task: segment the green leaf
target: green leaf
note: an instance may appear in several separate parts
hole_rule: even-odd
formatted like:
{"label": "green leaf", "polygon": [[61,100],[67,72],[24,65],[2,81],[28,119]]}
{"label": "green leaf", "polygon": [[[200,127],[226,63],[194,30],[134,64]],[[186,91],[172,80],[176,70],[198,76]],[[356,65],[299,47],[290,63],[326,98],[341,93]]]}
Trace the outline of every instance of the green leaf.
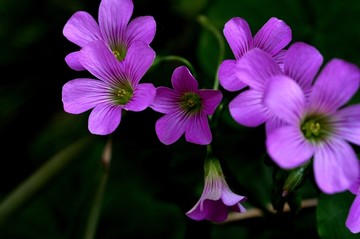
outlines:
{"label": "green leaf", "polygon": [[346,228],[345,223],[352,202],[355,198],[355,196],[348,192],[343,192],[345,193],[340,193],[331,195],[321,194],[319,197],[319,203],[317,209],[317,229],[320,236],[324,239],[352,239],[359,238],[359,235],[353,234]]}

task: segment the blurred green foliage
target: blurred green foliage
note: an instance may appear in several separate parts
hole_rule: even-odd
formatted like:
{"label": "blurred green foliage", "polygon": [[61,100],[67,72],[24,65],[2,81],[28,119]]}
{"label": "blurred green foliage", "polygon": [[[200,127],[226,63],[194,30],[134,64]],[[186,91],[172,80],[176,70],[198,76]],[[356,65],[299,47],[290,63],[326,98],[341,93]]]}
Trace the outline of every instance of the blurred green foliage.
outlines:
{"label": "blurred green foliage", "polygon": [[[297,214],[286,212],[282,214],[266,213],[262,216],[220,224],[215,224],[205,221],[192,221],[184,215],[198,200],[203,188],[203,162],[206,151],[205,147],[189,144],[182,139],[171,146],[161,145],[156,136],[154,126],[160,115],[148,109],[138,113],[128,112],[112,137],[113,143],[112,159],[96,236],[101,239],[130,238],[164,238],[168,239],[199,238],[279,239],[284,238],[360,238],[348,232],[345,226],[345,219],[354,196],[347,193],[329,196],[320,194],[315,187],[311,172],[297,193],[302,199],[319,197],[319,207],[302,208]],[[0,5],[0,64],[2,76],[0,91],[0,131],[1,137],[0,200],[4,198],[52,157],[77,140],[90,134],[87,129],[88,112],[80,115],[70,115],[63,111],[61,99],[62,85],[74,78],[85,77],[87,73],[73,71],[65,65],[64,56],[78,48],[62,36],[62,28],[73,13],[79,10],[87,11],[97,19],[99,1],[71,0],[1,0]],[[134,0],[134,16],[153,15],[157,23],[157,33],[151,45],[158,55],[178,55],[187,59],[193,64],[201,88],[212,87],[216,71],[219,49],[217,41],[210,32],[202,28],[197,19],[200,14],[206,16],[221,33],[225,22],[236,16],[246,18],[254,34],[272,16],[282,19],[292,28],[293,42],[304,41],[317,47],[324,57],[325,62],[334,57],[342,58],[360,66],[360,32],[359,28],[360,2],[356,0],[332,1],[288,0],[167,0]],[[39,192],[0,227],[0,239],[83,238],[92,199],[96,191],[103,169],[100,161],[104,143],[108,137],[93,136],[96,140]],[[221,162],[228,184],[234,192],[249,197],[245,205],[248,209],[257,208],[266,209],[270,206],[273,183],[273,165],[265,155],[264,127],[246,128],[236,125],[225,108],[213,141],[214,151]],[[170,62],[161,64],[147,73],[143,81],[152,82],[155,86],[169,85],[172,72],[180,63]],[[233,56],[226,42],[226,60]],[[230,100],[236,94],[224,92],[225,99]],[[351,103],[360,103],[360,98],[358,93]]]}

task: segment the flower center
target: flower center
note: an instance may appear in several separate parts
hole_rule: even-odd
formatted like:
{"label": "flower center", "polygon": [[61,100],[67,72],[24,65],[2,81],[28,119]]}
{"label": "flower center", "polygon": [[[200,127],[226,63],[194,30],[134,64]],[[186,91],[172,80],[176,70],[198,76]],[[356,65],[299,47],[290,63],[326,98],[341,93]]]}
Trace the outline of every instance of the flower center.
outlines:
{"label": "flower center", "polygon": [[198,94],[190,92],[186,92],[180,99],[180,104],[183,109],[187,112],[191,113],[198,112],[201,110],[202,106],[202,102],[200,97]]}
{"label": "flower center", "polygon": [[315,137],[319,136],[321,129],[320,123],[313,120],[308,120],[310,121],[305,122],[305,124],[303,124],[302,128],[301,128],[305,136],[305,137],[309,138],[310,137]]}
{"label": "flower center", "polygon": [[127,50],[126,51],[126,47],[122,46],[114,46],[116,47],[112,47],[112,52],[117,59],[118,61],[122,61],[125,58]]}
{"label": "flower center", "polygon": [[116,89],[114,91],[114,97],[113,97],[116,103],[120,105],[124,105],[129,102],[133,95],[133,91],[132,87],[128,84],[123,84]]}
{"label": "flower center", "polygon": [[301,129],[304,136],[306,138],[309,140],[314,141],[322,140],[325,137],[330,133],[330,126],[328,120],[324,117],[316,117],[312,116],[314,117],[309,117],[303,121],[301,125]]}

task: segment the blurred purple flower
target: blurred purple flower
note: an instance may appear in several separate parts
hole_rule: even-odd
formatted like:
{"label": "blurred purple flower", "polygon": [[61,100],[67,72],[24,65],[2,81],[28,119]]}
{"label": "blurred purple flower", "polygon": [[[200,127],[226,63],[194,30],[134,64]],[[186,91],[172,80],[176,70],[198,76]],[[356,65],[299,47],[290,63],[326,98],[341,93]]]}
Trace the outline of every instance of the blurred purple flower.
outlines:
{"label": "blurred purple flower", "polygon": [[[134,6],[132,0],[102,0],[99,7],[98,18],[99,25],[89,13],[82,11],[76,12],[67,22],[64,27],[63,32],[64,36],[69,40],[82,48],[94,40],[102,40],[108,47],[119,61],[124,59],[130,46],[137,41],[142,41],[149,45],[152,41],[155,35],[156,29],[156,22],[152,16],[146,16],[138,17],[130,21]],[[70,68],[80,71],[85,69],[79,60],[79,51],[76,51],[69,54],[64,58]]]}
{"label": "blurred purple flower", "polygon": [[239,203],[246,201],[246,197],[238,195],[232,192],[229,187],[225,180],[219,161],[214,158],[205,160],[205,183],[203,191],[201,196],[199,200],[196,204],[191,210],[186,213],[187,216],[194,220],[204,220],[204,219],[215,222],[221,222],[227,219],[228,213],[229,211],[240,212],[244,212],[247,210]]}
{"label": "blurred purple flower", "polygon": [[220,83],[227,91],[236,91],[240,90],[246,86],[241,77],[236,74],[236,63],[250,50],[256,48],[263,50],[268,54],[281,66],[282,66],[285,50],[282,49],[286,47],[292,38],[291,29],[284,21],[274,17],[270,18],[256,34],[253,38],[247,21],[239,17],[234,17],[225,24],[223,32],[226,39],[235,57],[235,60],[224,60],[220,65],[218,73]]}
{"label": "blurred purple flower", "polygon": [[197,144],[205,145],[211,143],[212,137],[207,116],[212,115],[222,99],[222,94],[219,90],[205,89],[198,89],[198,84],[196,80],[185,66],[180,66],[174,70],[171,80],[174,89],[162,86],[157,88],[155,98],[150,107],[155,111],[166,114],[156,121],[156,132],[161,142],[167,145],[174,143],[185,133],[185,137],[186,141]]}
{"label": "blurred purple flower", "polygon": [[236,122],[247,127],[256,127],[266,122],[266,129],[267,133],[284,123],[271,114],[263,102],[263,98],[265,86],[269,80],[280,75],[285,75],[296,81],[307,95],[309,94],[312,82],[320,67],[324,59],[317,49],[310,45],[300,42],[296,42],[289,47],[284,57],[283,66],[283,70],[281,70],[278,64],[265,52],[257,48],[249,51],[238,63],[236,69],[236,73],[250,88],[242,92],[231,101],[229,105],[229,110],[231,115]]}
{"label": "blurred purple flower", "polygon": [[356,195],[356,197],[351,206],[349,212],[346,222],[346,227],[353,233],[359,233],[360,231],[360,178],[357,179],[352,185],[352,186],[350,189],[351,192]]}
{"label": "blurred purple flower", "polygon": [[156,91],[155,87],[149,83],[138,84],[139,82],[151,65],[155,57],[155,52],[146,44],[139,41],[131,45],[126,56],[126,61],[120,61],[116,60],[103,42],[101,40],[90,43],[79,52],[79,60],[84,67],[99,79],[80,78],[72,80],[68,82],[63,86],[62,95],[62,99],[65,111],[74,114],[79,114],[91,109],[93,109],[89,117],[89,129],[92,134],[105,135],[112,133],[117,128],[120,123],[122,110],[137,111],[141,111],[148,107],[155,97]]}
{"label": "blurred purple flower", "polygon": [[[274,76],[267,82],[263,100],[269,111],[286,123],[267,134],[266,144],[269,155],[280,167],[287,169],[298,167],[312,158],[316,183],[322,191],[329,194],[346,191],[359,174],[358,159],[349,142],[360,146],[360,104],[343,107],[358,90],[360,78],[360,69],[355,65],[339,59],[332,59],[321,71],[307,97],[297,82],[285,75]],[[300,65],[294,64],[293,67],[303,67]]]}

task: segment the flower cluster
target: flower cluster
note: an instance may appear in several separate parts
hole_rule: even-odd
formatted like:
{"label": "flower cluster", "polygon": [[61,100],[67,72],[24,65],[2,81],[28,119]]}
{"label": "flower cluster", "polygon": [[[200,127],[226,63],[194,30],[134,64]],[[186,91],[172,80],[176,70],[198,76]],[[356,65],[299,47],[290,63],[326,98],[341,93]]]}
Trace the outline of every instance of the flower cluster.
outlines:
{"label": "flower cluster", "polygon": [[[265,124],[266,130],[266,149],[271,159],[282,169],[292,169],[312,162],[316,183],[322,192],[330,194],[351,190],[357,196],[350,210],[346,225],[355,234],[360,231],[359,211],[360,207],[359,184],[360,172],[359,161],[351,144],[360,145],[360,105],[347,105],[348,101],[358,90],[360,82],[360,69],[355,65],[340,59],[332,59],[323,66],[323,57],[315,47],[303,42],[296,42],[290,45],[292,38],[291,28],[283,21],[274,17],[270,18],[253,37],[247,21],[238,16],[229,20],[224,26],[223,33],[236,59],[226,59],[219,65],[218,74],[219,83],[225,91],[240,92],[228,105],[230,114],[238,124],[249,127],[255,127]],[[155,123],[155,131],[160,141],[166,145],[173,144],[184,135],[187,142],[211,147],[212,133],[209,124],[210,117],[222,102],[222,92],[217,89],[199,89],[198,82],[186,66],[179,66],[173,72],[171,79],[173,89],[162,86],[156,87],[150,83],[139,83],[153,63],[156,55],[150,45],[155,35],[156,24],[152,16],[138,17],[130,21],[133,10],[133,2],[129,0],[101,0],[98,23],[87,13],[80,11],[75,13],[65,25],[63,33],[68,40],[78,45],[81,49],[66,56],[65,60],[72,70],[87,70],[98,79],[82,78],[72,80],[63,85],[62,98],[65,112],[78,114],[92,109],[89,119],[88,128],[91,133],[101,135],[111,134],[120,125],[122,110],[138,112],[149,108],[164,115]],[[205,182],[204,189],[199,201],[186,215],[195,220],[207,219],[211,221],[220,222],[225,220],[229,209],[238,212],[247,211],[240,203],[245,201],[245,197],[233,193],[226,182],[219,162],[212,154],[208,154],[205,163]]]}

